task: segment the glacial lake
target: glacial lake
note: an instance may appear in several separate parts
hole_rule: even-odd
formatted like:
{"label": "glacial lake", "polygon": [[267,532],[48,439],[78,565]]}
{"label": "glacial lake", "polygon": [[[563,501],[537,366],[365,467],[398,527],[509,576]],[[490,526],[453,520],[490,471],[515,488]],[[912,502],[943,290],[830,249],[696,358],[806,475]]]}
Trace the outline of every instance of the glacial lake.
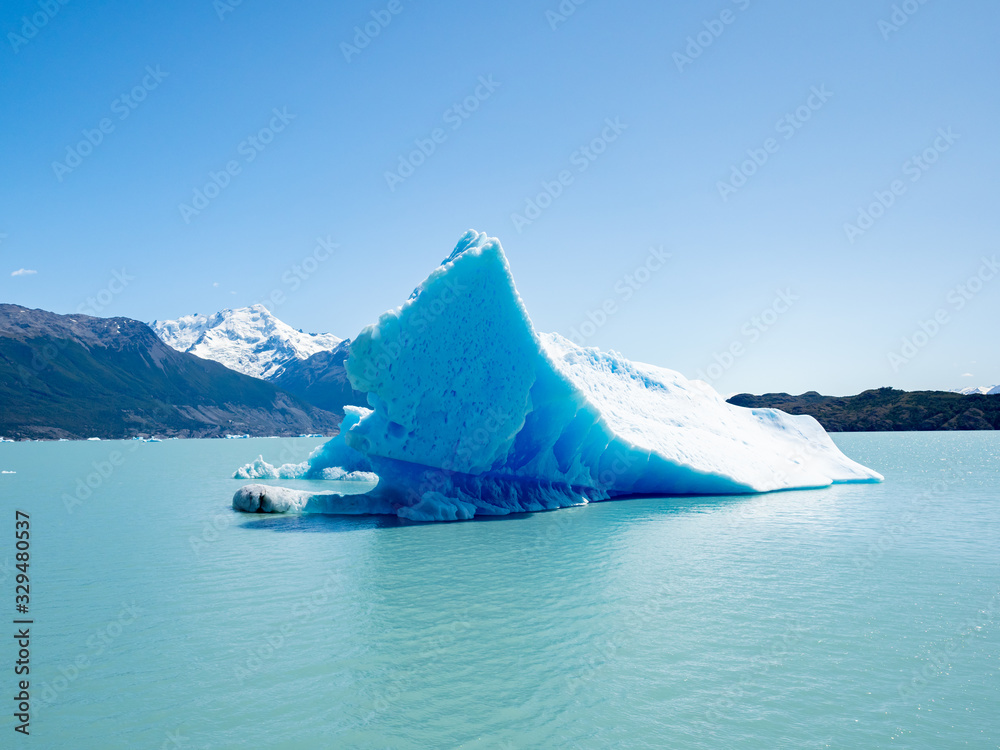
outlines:
{"label": "glacial lake", "polygon": [[[272,462],[302,460],[322,439],[0,444],[0,487],[0,609],[7,624],[0,646],[4,708],[0,713],[0,746],[77,750],[124,748],[767,748],[997,748],[1000,738],[1000,435],[979,433],[834,434],[846,454],[886,475],[885,483],[751,496],[630,499],[550,512],[450,524],[413,524],[383,517],[249,516],[231,511],[235,468],[261,454]],[[31,738],[15,736],[13,712],[14,509],[31,516]]]}

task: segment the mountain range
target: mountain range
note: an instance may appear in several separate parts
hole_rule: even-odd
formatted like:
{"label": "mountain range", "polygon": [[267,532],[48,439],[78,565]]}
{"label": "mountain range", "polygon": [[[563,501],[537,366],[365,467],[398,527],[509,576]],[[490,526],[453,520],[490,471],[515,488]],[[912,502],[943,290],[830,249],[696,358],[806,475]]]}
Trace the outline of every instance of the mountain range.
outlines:
{"label": "mountain range", "polygon": [[305,333],[282,322],[262,304],[249,307],[225,310],[210,316],[189,315],[176,320],[154,321],[150,326],[166,343],[177,350],[218,362],[235,371],[268,381],[323,409],[342,414],[344,404],[367,406],[367,396],[352,389],[347,379],[344,363],[350,342],[329,333]]}
{"label": "mountain range", "polygon": [[306,433],[335,434],[341,417],[314,405],[271,383],[236,372],[218,363],[167,347],[147,324],[127,318],[101,318],[84,315],[61,315],[9,304],[0,305],[0,435],[22,439],[89,438],[125,438],[137,436],[212,437],[226,434],[291,435]]}
{"label": "mountain range", "polygon": [[329,333],[316,334],[294,329],[277,318],[261,303],[249,307],[225,310],[208,316],[195,314],[181,317],[175,320],[154,321],[149,325],[163,341],[174,349],[218,362],[235,371],[266,380],[275,377],[289,362],[306,359],[315,353],[334,350],[343,340]]}

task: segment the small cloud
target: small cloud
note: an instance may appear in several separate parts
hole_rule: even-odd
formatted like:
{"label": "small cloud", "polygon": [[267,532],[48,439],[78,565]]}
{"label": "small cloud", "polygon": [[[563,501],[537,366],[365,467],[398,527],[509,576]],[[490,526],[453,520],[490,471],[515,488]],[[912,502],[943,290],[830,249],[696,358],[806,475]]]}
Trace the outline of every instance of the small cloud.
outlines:
{"label": "small cloud", "polygon": [[238,293],[235,291],[231,291],[230,293],[231,295],[235,295]]}
{"label": "small cloud", "polygon": [[972,373],[965,373],[960,376],[964,378],[967,377],[969,378],[974,377]]}
{"label": "small cloud", "polygon": [[11,273],[11,276],[14,277],[24,276],[37,274],[36,270],[22,268]]}
{"label": "small cloud", "polygon": [[214,282],[213,285],[213,287],[219,287],[220,285],[220,283],[218,282]]}

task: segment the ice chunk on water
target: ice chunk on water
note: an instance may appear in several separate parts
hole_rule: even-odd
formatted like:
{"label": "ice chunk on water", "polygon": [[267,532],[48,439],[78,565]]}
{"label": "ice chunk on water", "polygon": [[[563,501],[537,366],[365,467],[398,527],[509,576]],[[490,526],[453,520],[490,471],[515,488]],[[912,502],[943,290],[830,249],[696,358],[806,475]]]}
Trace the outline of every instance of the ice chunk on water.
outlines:
{"label": "ice chunk on water", "polygon": [[347,494],[334,492],[324,493],[311,493],[304,491],[258,484],[250,484],[239,489],[233,499],[233,507],[237,510],[250,513],[315,513],[345,515],[389,514],[395,513],[395,507],[372,493]]}
{"label": "ice chunk on water", "polygon": [[261,454],[256,460],[241,467],[234,474],[234,478],[241,479],[290,479],[301,478],[309,469],[308,461],[297,464],[287,463],[277,467],[265,461]]}
{"label": "ice chunk on water", "polygon": [[233,477],[239,479],[322,479],[348,481],[373,481],[378,479],[371,471],[370,462],[361,454],[346,446],[343,436],[368,410],[353,406],[345,406],[345,416],[341,424],[339,434],[314,450],[303,463],[286,463],[277,467],[264,460],[263,456],[259,456],[256,460],[237,469]]}
{"label": "ice chunk on water", "polygon": [[474,516],[557,508],[632,494],[725,494],[822,487],[835,482],[880,481],[882,476],[845,457],[814,418],[730,405],[706,383],[688,380],[675,371],[625,360],[619,355],[579,347],[559,335],[536,333],[519,296],[499,241],[469,230],[446,261],[397,309],[386,313],[353,340],[345,367],[354,389],[367,392],[371,410],[351,409],[340,435],[310,455],[303,476],[319,477],[332,467],[375,472],[381,480],[377,492],[403,517],[419,520],[460,520]]}

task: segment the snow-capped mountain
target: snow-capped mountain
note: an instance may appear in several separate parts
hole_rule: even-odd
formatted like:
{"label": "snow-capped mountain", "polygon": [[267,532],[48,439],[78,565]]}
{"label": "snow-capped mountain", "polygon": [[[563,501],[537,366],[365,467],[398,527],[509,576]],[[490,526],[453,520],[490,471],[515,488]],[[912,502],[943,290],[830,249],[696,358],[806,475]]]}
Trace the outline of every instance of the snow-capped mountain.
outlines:
{"label": "snow-capped mountain", "polygon": [[964,395],[980,394],[991,395],[1000,395],[1000,385],[995,385],[993,386],[987,386],[969,387],[956,389],[952,392],[960,393]]}
{"label": "snow-capped mountain", "polygon": [[[340,417],[289,393],[287,388],[241,374],[214,362],[172,349],[146,323],[122,317],[105,318],[82,315],[66,315],[0,303],[0,435],[22,439],[119,439],[155,435],[163,437],[220,437],[224,434],[283,435],[336,431]],[[45,363],[29,370],[18,362]]]}
{"label": "snow-capped mountain", "polygon": [[195,314],[182,317],[176,320],[153,321],[150,325],[160,338],[174,349],[218,362],[231,369],[260,379],[270,379],[278,374],[286,363],[295,360],[304,360],[316,353],[335,349],[342,340],[332,334],[315,334],[299,331],[279,320],[261,303],[245,308],[227,309],[209,316]]}

